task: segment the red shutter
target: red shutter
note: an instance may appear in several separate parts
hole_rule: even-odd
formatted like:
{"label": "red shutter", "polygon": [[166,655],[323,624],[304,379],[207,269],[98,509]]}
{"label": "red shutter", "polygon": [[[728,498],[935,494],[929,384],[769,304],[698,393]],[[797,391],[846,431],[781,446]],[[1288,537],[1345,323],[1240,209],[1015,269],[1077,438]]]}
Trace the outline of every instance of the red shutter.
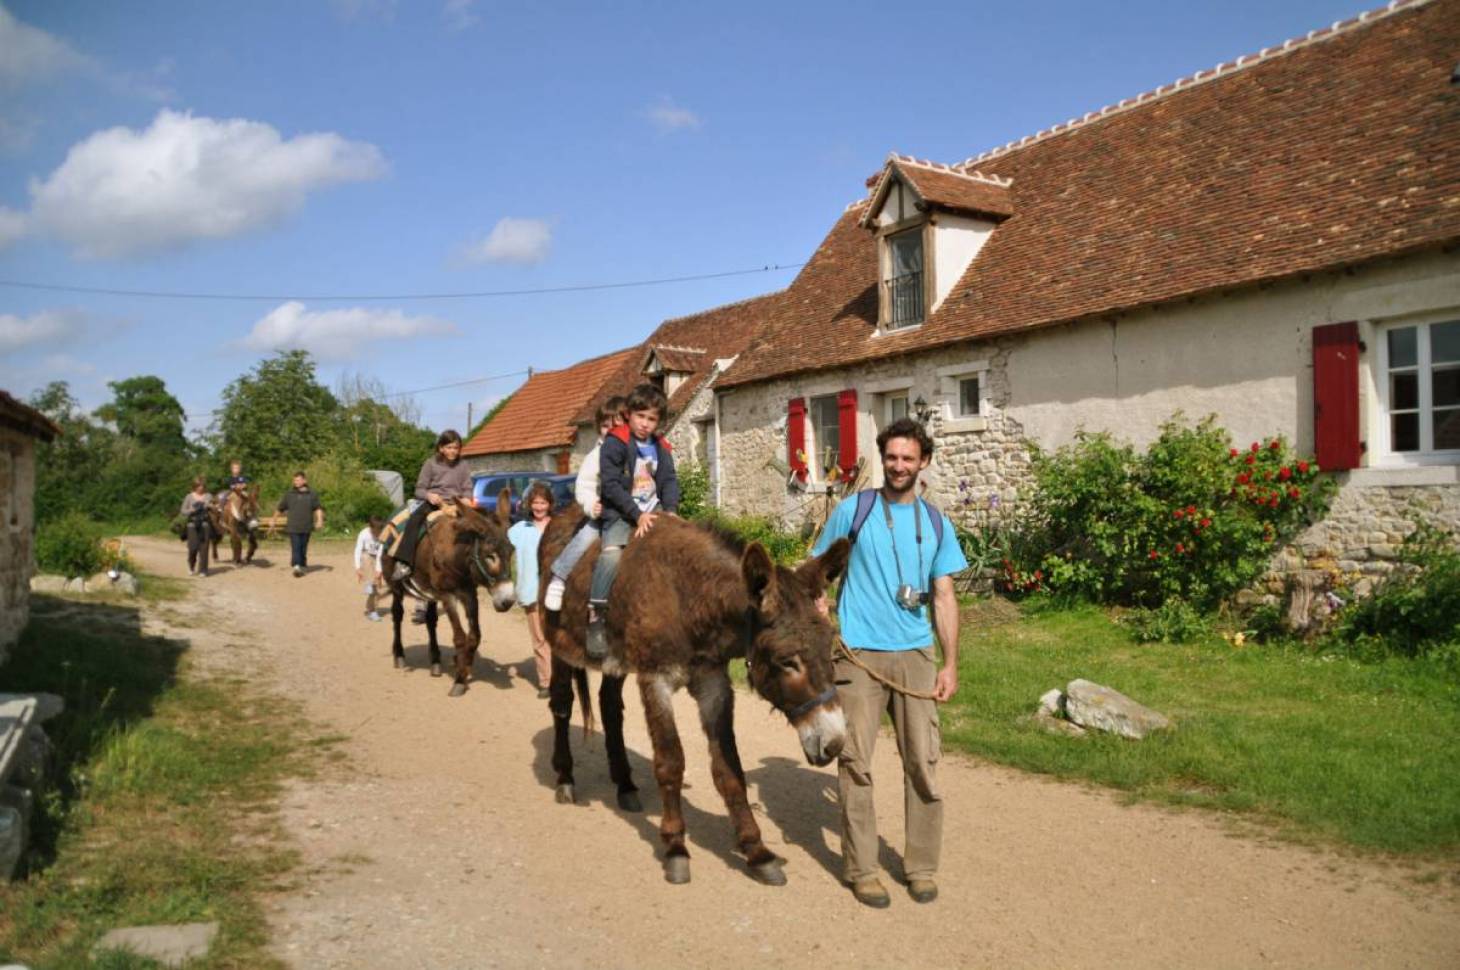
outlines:
{"label": "red shutter", "polygon": [[1325,470],[1353,469],[1360,465],[1362,451],[1359,420],[1359,370],[1360,352],[1357,323],[1348,322],[1314,327],[1313,334],[1315,448],[1318,465]]}
{"label": "red shutter", "polygon": [[571,451],[564,450],[557,453],[556,458],[556,473],[562,475],[569,474],[571,466]]}
{"label": "red shutter", "polygon": [[843,472],[850,473],[857,460],[857,395],[854,389],[839,391],[838,398],[839,445],[838,465]]}
{"label": "red shutter", "polygon": [[806,443],[806,406],[804,398],[794,398],[789,401],[787,430],[788,434],[788,463],[797,479],[804,482],[807,478],[808,466],[804,458]]}

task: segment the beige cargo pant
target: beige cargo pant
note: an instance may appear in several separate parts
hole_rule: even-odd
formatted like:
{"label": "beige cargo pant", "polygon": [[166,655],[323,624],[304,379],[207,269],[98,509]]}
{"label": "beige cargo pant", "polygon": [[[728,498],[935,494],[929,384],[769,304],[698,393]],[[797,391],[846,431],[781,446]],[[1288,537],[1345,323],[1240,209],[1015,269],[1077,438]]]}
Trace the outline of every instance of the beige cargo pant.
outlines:
{"label": "beige cargo pant", "polygon": [[[905,831],[904,868],[907,879],[931,879],[937,871],[942,839],[943,803],[936,781],[936,764],[940,756],[941,740],[937,704],[931,700],[903,696],[875,680],[840,656],[835,663],[835,680],[848,731],[847,741],[838,759],[838,784],[842,818],[843,879],[849,882],[878,873],[878,842],[871,763],[883,711],[890,715],[904,770]],[[858,660],[888,680],[915,690],[932,691],[936,676],[936,663],[932,646],[919,650],[891,651],[854,650]]]}

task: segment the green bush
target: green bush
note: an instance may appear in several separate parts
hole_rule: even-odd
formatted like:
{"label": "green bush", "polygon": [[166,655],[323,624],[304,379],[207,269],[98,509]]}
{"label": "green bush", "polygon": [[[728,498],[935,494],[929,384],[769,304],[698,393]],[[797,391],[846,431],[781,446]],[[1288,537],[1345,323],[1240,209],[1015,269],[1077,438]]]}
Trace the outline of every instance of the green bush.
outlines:
{"label": "green bush", "polygon": [[703,519],[711,511],[709,474],[704,466],[697,462],[687,462],[676,469],[681,492],[678,514],[687,519]]}
{"label": "green bush", "polygon": [[101,540],[93,531],[90,522],[82,513],[74,511],[38,527],[35,540],[35,555],[38,568],[43,572],[61,574],[68,577],[89,576],[104,568],[105,560]]}
{"label": "green bush", "polygon": [[1276,545],[1286,542],[1326,511],[1335,486],[1311,460],[1298,459],[1281,437],[1253,443],[1245,450],[1234,449],[1211,415],[1191,427],[1178,415],[1162,426],[1160,435],[1144,455],[1104,434],[1079,433],[1075,443],[1052,453],[1035,453],[1033,464],[1035,486],[1029,501],[1035,526],[1042,539],[1042,554],[1007,566],[1062,596],[1155,608],[1174,596],[1205,612],[1261,576]]}
{"label": "green bush", "polygon": [[1460,553],[1455,535],[1427,524],[1421,524],[1404,540],[1398,560],[1407,568],[1396,569],[1381,581],[1370,596],[1359,600],[1343,613],[1329,640],[1361,654],[1389,654],[1415,658],[1443,652],[1460,659]]}
{"label": "green bush", "polygon": [[783,565],[790,566],[800,563],[809,554],[810,542],[801,535],[784,531],[771,519],[759,516],[729,516],[710,509],[701,520],[718,526],[735,535],[747,543],[759,542],[766,548],[773,561]]}
{"label": "green bush", "polygon": [[[389,516],[394,510],[390,501],[373,477],[367,475],[361,463],[352,455],[336,452],[312,462],[304,468],[309,485],[318,495],[325,512],[326,534],[355,534],[372,515]],[[267,473],[261,476],[260,506],[265,515],[274,511],[278,503],[292,484],[293,473],[299,469],[289,468]]]}
{"label": "green bush", "polygon": [[1203,615],[1189,604],[1180,599],[1173,598],[1152,609],[1137,608],[1124,617],[1124,622],[1131,628],[1133,639],[1139,642],[1187,643],[1208,634],[1210,629]]}

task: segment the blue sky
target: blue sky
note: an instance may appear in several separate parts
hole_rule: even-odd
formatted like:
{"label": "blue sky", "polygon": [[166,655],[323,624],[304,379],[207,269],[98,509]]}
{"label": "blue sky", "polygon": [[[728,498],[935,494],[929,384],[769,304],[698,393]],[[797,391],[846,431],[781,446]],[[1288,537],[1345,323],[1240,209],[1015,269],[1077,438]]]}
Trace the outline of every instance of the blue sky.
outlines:
{"label": "blue sky", "polygon": [[[363,300],[364,296],[538,288],[707,274],[804,260],[890,150],[951,162],[1362,11],[1363,0],[1283,0],[943,3],[503,3],[486,0],[309,0],[238,3],[0,0],[0,280],[99,288],[200,293],[348,296],[340,300],[182,300],[0,288],[0,387],[23,397],[53,378],[67,380],[88,408],[109,398],[105,381],[157,373],[183,402],[193,427],[206,425],[223,386],[277,348],[302,346],[315,352],[326,384],[347,373],[378,377],[395,392],[569,363],[641,341],[661,320],[785,286],[794,270],[638,288],[500,298]],[[415,396],[429,426],[458,426],[522,380],[517,377]]]}

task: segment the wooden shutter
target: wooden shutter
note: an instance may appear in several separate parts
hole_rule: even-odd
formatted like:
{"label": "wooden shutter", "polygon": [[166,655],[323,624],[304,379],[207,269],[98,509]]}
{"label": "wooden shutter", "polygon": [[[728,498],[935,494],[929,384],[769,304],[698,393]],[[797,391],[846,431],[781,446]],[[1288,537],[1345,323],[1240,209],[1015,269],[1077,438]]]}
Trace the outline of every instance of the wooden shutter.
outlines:
{"label": "wooden shutter", "polygon": [[569,474],[571,469],[571,453],[568,449],[557,452],[556,459],[556,473],[562,475]]}
{"label": "wooden shutter", "polygon": [[1363,445],[1360,439],[1359,404],[1360,349],[1357,323],[1347,322],[1314,327],[1313,332],[1315,451],[1319,467],[1329,471],[1355,468],[1360,465]]}
{"label": "wooden shutter", "polygon": [[787,430],[788,436],[788,463],[796,478],[801,481],[807,480],[808,466],[804,458],[806,443],[806,403],[804,398],[794,398],[789,401]]}
{"label": "wooden shutter", "polygon": [[850,472],[857,462],[857,393],[853,388],[839,392],[837,400],[838,404],[839,445],[838,466],[845,472]]}

